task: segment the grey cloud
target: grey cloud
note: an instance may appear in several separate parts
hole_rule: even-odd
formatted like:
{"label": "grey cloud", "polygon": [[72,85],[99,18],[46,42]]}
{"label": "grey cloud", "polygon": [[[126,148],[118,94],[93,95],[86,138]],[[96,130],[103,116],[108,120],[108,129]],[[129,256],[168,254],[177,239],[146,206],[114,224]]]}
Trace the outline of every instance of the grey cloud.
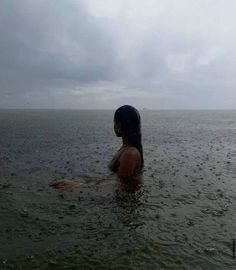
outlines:
{"label": "grey cloud", "polygon": [[9,91],[13,92],[22,91],[32,91],[39,88],[43,89],[44,86],[63,79],[69,81],[86,82],[112,79],[116,76],[115,71],[118,64],[116,62],[112,37],[103,28],[99,20],[92,17],[82,2],[78,1],[46,1],[42,0],[36,1],[18,0],[20,1],[4,1],[1,3],[0,16],[0,31],[1,35],[0,46],[0,86],[1,92]]}
{"label": "grey cloud", "polygon": [[[234,21],[230,12],[230,18],[226,18],[228,10],[224,9],[221,20],[229,23],[225,28],[221,27],[218,36],[217,27],[213,28],[217,16],[212,16],[209,25],[207,20],[210,10],[203,14],[203,20],[195,23],[186,7],[192,10],[190,1],[181,1],[180,8],[180,15],[172,10],[170,0],[165,6],[166,1],[148,1],[156,8],[150,8],[150,22],[148,12],[142,4],[127,0],[128,5],[135,6],[136,9],[123,9],[124,13],[112,16],[98,16],[90,10],[91,6],[87,2],[101,5],[99,1],[51,0],[2,0],[0,12],[0,107],[28,107],[99,108],[116,106],[123,103],[134,103],[141,107],[162,108],[209,108],[219,108],[236,107],[234,102],[236,81],[235,77],[236,67],[236,55],[234,47],[230,44],[234,39],[230,34],[230,26]],[[197,4],[198,12],[194,18],[201,19],[201,4]],[[134,17],[127,17],[130,11],[135,12]],[[158,14],[158,5],[162,6]],[[221,5],[217,7],[220,11]]]}

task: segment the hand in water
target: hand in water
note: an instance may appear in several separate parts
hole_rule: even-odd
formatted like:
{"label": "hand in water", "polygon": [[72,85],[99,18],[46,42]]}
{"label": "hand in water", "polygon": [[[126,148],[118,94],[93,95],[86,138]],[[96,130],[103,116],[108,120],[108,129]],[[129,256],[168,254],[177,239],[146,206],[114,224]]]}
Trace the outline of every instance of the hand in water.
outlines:
{"label": "hand in water", "polygon": [[73,187],[77,185],[77,183],[71,180],[70,180],[64,179],[66,180],[61,180],[55,181],[52,183],[50,183],[50,186],[55,188],[60,189],[66,188]]}
{"label": "hand in water", "polygon": [[85,182],[81,179],[76,179],[76,181],[68,180],[69,179],[64,179],[62,180],[58,180],[53,182],[48,185],[57,189],[61,189],[73,187],[82,186],[95,186],[99,185],[100,186],[112,184],[112,185],[116,183],[117,182],[113,180],[109,180],[109,182],[107,179],[96,181],[88,183]]}

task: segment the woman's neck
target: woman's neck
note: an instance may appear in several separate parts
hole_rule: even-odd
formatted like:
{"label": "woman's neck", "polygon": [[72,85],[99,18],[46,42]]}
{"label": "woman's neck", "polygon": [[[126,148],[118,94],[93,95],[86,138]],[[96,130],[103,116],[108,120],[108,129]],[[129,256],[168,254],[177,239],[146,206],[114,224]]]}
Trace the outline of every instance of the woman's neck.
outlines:
{"label": "woman's neck", "polygon": [[130,145],[129,141],[128,141],[127,137],[122,137],[123,145]]}

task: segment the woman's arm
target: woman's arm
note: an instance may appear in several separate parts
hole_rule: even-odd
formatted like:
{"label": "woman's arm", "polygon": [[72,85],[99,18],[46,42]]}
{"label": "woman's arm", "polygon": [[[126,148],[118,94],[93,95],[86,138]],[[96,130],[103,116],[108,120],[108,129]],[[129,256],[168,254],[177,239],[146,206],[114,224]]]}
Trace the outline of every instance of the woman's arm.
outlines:
{"label": "woman's arm", "polygon": [[82,179],[76,179],[78,180],[74,181],[68,179],[64,179],[60,180],[54,181],[48,185],[57,189],[61,189],[73,187],[84,186],[106,185],[112,183],[114,183],[110,180],[106,179],[99,180],[92,183],[86,183],[81,180]]}
{"label": "woman's arm", "polygon": [[58,180],[51,183],[50,182],[50,186],[55,188],[60,189],[71,187],[77,186],[79,184],[74,181],[66,179],[62,179],[64,180]]}

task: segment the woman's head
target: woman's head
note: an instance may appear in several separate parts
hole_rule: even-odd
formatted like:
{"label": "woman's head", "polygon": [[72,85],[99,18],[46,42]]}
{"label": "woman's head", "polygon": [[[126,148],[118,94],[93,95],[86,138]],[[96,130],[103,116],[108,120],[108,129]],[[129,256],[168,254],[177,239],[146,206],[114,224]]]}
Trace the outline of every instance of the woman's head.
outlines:
{"label": "woman's head", "polygon": [[141,155],[142,163],[142,167],[143,165],[143,153],[141,140],[142,136],[141,131],[141,120],[140,115],[137,109],[132,106],[128,105],[124,105],[124,106],[119,107],[116,111],[114,115],[114,130],[117,136],[120,137],[126,137],[130,145],[135,146],[139,151]]}

